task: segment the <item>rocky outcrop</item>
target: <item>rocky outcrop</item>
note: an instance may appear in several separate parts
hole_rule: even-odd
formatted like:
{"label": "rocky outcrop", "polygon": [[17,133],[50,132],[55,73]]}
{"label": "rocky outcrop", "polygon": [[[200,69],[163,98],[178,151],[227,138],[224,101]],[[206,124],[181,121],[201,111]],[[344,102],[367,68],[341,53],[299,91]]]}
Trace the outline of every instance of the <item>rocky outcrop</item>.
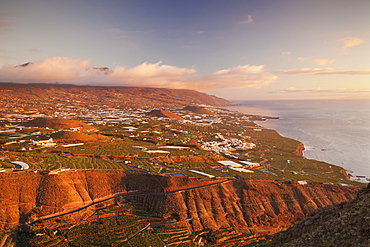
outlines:
{"label": "rocky outcrop", "polygon": [[36,173],[23,171],[4,173],[0,173],[0,188],[7,188],[0,191],[0,229],[7,228],[11,228],[25,221],[35,208],[39,211],[41,216],[53,214],[93,202],[101,198],[109,197],[116,193],[126,192],[130,190],[149,189],[160,187],[159,183],[165,185],[164,177],[158,177],[147,174],[125,172],[121,170],[71,170],[52,175],[41,172]]}
{"label": "rocky outcrop", "polygon": [[304,144],[302,143],[300,143],[294,153],[298,155],[303,156],[303,152],[305,149]]}
{"label": "rocky outcrop", "polygon": [[272,241],[262,246],[302,246],[300,247],[311,246],[370,246],[370,223],[370,186],[363,189],[358,193],[358,197],[354,200],[319,209],[313,215],[289,229],[276,235]]}
{"label": "rocky outcrop", "polygon": [[152,210],[162,212],[165,216],[174,215],[178,215],[179,219],[184,221],[188,219],[188,227],[194,231],[206,229],[218,230],[222,227],[231,227],[240,233],[258,235],[272,234],[286,229],[292,226],[294,222],[305,218],[314,211],[319,208],[349,200],[355,197],[358,188],[335,185],[304,185],[290,184],[262,181],[233,180],[229,182],[168,195],[140,197],[143,201],[152,206]]}
{"label": "rocky outcrop", "polygon": [[[135,198],[136,201],[146,204],[149,209],[165,217],[176,215],[192,231],[204,229],[218,229],[222,227],[231,227],[240,233],[246,233],[261,235],[278,232],[291,226],[296,221],[304,218],[315,210],[322,207],[354,198],[359,188],[352,186],[328,185],[316,184],[302,185],[281,183],[270,181],[224,180],[180,177],[167,177],[137,172],[131,172],[119,170],[81,170],[75,171],[71,170],[54,175],[26,172],[0,173],[0,188],[7,188],[0,191],[0,225],[2,229],[12,228],[29,220],[33,212],[37,209],[39,217],[60,213],[119,194],[129,192],[133,193],[130,198]],[[80,220],[81,214],[70,214],[71,219]],[[105,203],[115,203],[113,199]]]}

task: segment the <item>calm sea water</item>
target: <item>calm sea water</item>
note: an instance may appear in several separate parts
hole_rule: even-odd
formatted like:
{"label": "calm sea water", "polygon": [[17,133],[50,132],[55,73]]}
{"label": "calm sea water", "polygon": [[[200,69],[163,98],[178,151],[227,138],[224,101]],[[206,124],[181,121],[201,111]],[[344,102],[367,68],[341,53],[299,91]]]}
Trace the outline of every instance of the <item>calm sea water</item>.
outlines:
{"label": "calm sea water", "polygon": [[[239,105],[226,107],[229,109],[249,114],[275,116],[279,116],[280,118],[257,123],[265,127],[277,130],[281,135],[295,139],[303,142],[306,148],[304,152],[305,157],[322,161],[341,166],[350,171],[353,171],[353,176],[365,176],[370,178],[370,101],[362,100],[281,100],[277,101],[237,101]],[[361,179],[362,183],[367,180]]]}

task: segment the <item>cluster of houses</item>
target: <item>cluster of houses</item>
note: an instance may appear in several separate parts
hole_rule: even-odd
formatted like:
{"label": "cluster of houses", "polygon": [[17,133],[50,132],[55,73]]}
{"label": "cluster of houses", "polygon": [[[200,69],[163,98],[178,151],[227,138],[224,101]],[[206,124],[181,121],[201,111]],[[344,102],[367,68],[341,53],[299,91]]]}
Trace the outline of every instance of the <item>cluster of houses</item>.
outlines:
{"label": "cluster of houses", "polygon": [[[173,128],[169,123],[160,131],[154,129],[140,130],[140,125],[146,125],[151,120],[165,121],[168,123],[168,118],[151,116],[147,116],[148,110],[144,109],[125,111],[118,109],[113,109],[81,111],[74,112],[76,109],[72,107],[64,107],[46,117],[69,118],[72,116],[80,118],[83,121],[90,124],[100,124],[108,126],[118,124],[123,124],[128,125],[121,127],[123,131],[129,132],[131,137],[148,134],[158,136],[157,140],[162,140],[161,137],[163,135],[161,131],[166,131],[166,133],[173,133],[176,140],[178,135],[188,136],[195,135],[191,130],[184,130],[177,128]],[[226,154],[230,154],[232,151],[253,149],[256,144],[249,142],[235,138],[227,138],[219,133],[215,137],[219,141],[207,142],[202,142],[201,137],[199,139],[202,149]],[[224,122],[224,117],[234,118],[222,109],[215,108],[211,110],[217,114],[214,115],[198,114],[183,110],[173,110],[173,112],[179,115],[184,120],[177,120],[171,119],[175,122],[190,124],[196,126],[209,126]],[[20,140],[10,140],[5,145],[16,143],[26,143],[36,147],[52,147],[57,145],[51,137],[43,140],[25,140],[24,136],[19,136],[15,137]],[[170,149],[186,149],[189,147],[171,146],[160,146],[154,150],[150,150],[140,147],[143,152],[152,153],[160,153],[165,155],[170,153]],[[254,172],[244,168],[244,166],[235,162],[226,165],[229,169],[241,172]],[[30,116],[20,114],[9,116],[18,120],[28,120]],[[210,174],[206,175],[202,172],[194,170],[188,170],[192,172],[210,177],[214,176]],[[84,143],[79,143],[75,144],[66,144],[61,146],[66,147],[84,145]],[[57,169],[59,170],[49,171],[49,174],[56,174],[66,169]],[[250,120],[243,115],[242,120]],[[35,112],[34,117],[39,117],[40,115]],[[73,131],[78,131],[78,128],[70,130]],[[12,131],[18,131],[14,127],[14,125]],[[253,166],[250,164],[243,164],[246,166]],[[30,135],[41,134],[36,132]],[[235,116],[235,121],[239,120]],[[26,149],[30,150],[31,146]]]}
{"label": "cluster of houses", "polygon": [[256,144],[249,142],[245,142],[241,140],[234,138],[224,138],[221,134],[217,134],[215,137],[221,141],[219,141],[203,142],[201,148],[205,150],[217,152],[219,153],[230,154],[230,152],[237,150],[246,150],[255,148]]}

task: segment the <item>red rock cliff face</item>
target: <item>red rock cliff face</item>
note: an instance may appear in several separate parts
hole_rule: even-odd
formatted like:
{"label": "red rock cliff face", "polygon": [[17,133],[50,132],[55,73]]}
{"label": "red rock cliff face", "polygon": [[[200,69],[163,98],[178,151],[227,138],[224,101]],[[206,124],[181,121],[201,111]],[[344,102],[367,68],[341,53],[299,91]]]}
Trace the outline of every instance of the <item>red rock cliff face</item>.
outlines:
{"label": "red rock cliff face", "polygon": [[[70,210],[72,208],[85,205],[98,200],[109,197],[117,193],[124,193],[128,191],[144,190],[157,191],[170,186],[169,183],[170,179],[162,176],[154,176],[149,174],[139,173],[135,173],[119,170],[79,170],[77,171],[68,171],[53,175],[27,172],[0,173],[0,229],[8,228],[12,228],[25,221],[33,209],[37,208],[41,210],[41,215],[49,215]],[[70,217],[81,217],[77,214]]]}
{"label": "red rock cliff face", "polygon": [[315,210],[321,207],[353,199],[356,195],[358,188],[335,185],[305,185],[285,184],[272,182],[234,180],[222,184],[160,196],[155,196],[139,197],[145,202],[152,206],[153,210],[162,212],[165,216],[176,215],[182,220],[187,221],[188,227],[194,231],[210,228],[214,230],[224,227],[233,227],[237,232],[249,234],[262,235],[275,233],[292,226],[295,221],[303,219]]}
{"label": "red rock cliff face", "polygon": [[[240,233],[251,233],[260,235],[277,232],[291,226],[293,222],[306,216],[317,208],[348,200],[354,198],[359,188],[350,186],[322,185],[299,185],[278,183],[265,181],[225,180],[198,179],[167,177],[116,170],[83,170],[79,171],[69,171],[54,175],[46,175],[23,172],[10,174],[6,173],[0,174],[0,229],[12,228],[26,220],[28,216],[35,207],[41,209],[41,215],[50,215],[106,198],[118,193],[124,193],[128,191],[148,191],[156,193],[136,195],[135,199],[147,204],[151,209],[166,217],[176,215],[192,230],[197,230],[209,228],[216,229],[223,227],[232,227]],[[82,217],[74,214],[69,217]],[[114,203],[113,200],[107,203]]]}

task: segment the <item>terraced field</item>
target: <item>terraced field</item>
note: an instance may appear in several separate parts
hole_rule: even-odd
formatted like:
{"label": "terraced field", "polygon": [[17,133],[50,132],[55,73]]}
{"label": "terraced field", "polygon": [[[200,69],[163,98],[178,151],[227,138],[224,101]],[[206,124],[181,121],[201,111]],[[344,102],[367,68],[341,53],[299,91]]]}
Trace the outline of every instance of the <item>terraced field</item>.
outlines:
{"label": "terraced field", "polygon": [[[134,168],[115,161],[99,159],[100,158],[72,158],[62,157],[55,153],[43,153],[25,152],[21,153],[15,152],[6,152],[6,155],[10,157],[9,161],[15,159],[27,163],[30,167],[30,169],[57,169],[63,167],[68,167],[72,169],[115,169],[134,170],[138,170]],[[8,161],[1,161],[0,164],[2,167],[9,168],[17,168],[17,166],[13,164]],[[0,155],[2,154],[0,151]]]}

